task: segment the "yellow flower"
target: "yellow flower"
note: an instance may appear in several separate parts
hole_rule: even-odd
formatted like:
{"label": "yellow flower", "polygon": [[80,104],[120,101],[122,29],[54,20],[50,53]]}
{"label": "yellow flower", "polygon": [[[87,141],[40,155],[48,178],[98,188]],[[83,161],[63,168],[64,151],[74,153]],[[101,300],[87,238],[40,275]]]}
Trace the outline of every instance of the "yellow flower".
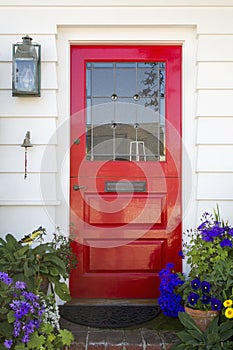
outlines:
{"label": "yellow flower", "polygon": [[230,307],[225,310],[225,314],[226,318],[230,319],[233,318],[233,308]]}
{"label": "yellow flower", "polygon": [[231,307],[233,303],[231,299],[227,299],[229,300],[224,301],[223,305],[225,306],[223,307]]}

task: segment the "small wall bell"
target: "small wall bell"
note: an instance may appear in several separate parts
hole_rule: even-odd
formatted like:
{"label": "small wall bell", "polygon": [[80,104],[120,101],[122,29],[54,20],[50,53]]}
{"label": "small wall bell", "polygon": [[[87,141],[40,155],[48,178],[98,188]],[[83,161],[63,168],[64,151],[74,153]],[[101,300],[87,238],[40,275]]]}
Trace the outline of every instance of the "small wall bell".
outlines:
{"label": "small wall bell", "polygon": [[25,152],[24,169],[24,179],[28,178],[27,177],[27,149],[28,147],[32,147],[33,145],[31,144],[30,137],[30,131],[27,131],[23,142],[20,146],[25,148]]}
{"label": "small wall bell", "polygon": [[27,132],[24,139],[23,144],[22,143],[21,147],[32,147],[32,145],[30,139],[30,131],[27,131]]}

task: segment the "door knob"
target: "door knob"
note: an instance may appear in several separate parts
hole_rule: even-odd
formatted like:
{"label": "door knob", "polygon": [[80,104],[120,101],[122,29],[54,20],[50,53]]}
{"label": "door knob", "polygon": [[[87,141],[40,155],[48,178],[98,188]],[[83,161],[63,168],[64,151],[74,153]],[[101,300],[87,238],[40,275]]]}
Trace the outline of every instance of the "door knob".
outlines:
{"label": "door knob", "polygon": [[76,185],[73,185],[73,190],[75,191],[79,191],[80,189],[84,189],[84,190],[88,188],[85,186],[79,186],[78,184],[74,184]]}

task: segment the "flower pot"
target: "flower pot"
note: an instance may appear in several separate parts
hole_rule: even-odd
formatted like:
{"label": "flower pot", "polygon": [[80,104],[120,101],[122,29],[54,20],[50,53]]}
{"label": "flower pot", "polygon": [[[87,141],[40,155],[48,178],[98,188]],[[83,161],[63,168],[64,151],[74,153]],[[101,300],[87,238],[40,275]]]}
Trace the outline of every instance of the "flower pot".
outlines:
{"label": "flower pot", "polygon": [[204,311],[204,310],[193,309],[186,306],[185,307],[185,312],[190,315],[200,330],[204,332],[213,319],[214,318],[219,316],[219,311],[208,310]]}

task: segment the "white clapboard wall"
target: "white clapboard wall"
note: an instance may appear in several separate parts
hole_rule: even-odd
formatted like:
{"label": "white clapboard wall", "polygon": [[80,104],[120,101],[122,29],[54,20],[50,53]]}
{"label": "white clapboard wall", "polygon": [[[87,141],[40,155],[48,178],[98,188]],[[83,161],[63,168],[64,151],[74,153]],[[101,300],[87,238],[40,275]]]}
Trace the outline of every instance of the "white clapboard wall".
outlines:
{"label": "white clapboard wall", "polygon": [[[183,228],[196,223],[203,210],[211,210],[218,202],[224,218],[233,222],[233,56],[233,0],[143,0],[47,0],[0,0],[0,196],[0,232],[1,236],[10,231],[18,235],[27,233],[41,225],[51,233],[58,224],[67,234],[69,223],[69,128],[67,122],[69,118],[69,45],[76,42],[89,43],[178,43],[183,45],[183,166]],[[41,98],[20,98],[11,96],[11,76],[12,44],[21,41],[21,36],[28,34],[42,46]],[[28,150],[28,178],[24,181],[24,149],[20,146],[28,129],[31,133],[31,140],[33,147]]]}

